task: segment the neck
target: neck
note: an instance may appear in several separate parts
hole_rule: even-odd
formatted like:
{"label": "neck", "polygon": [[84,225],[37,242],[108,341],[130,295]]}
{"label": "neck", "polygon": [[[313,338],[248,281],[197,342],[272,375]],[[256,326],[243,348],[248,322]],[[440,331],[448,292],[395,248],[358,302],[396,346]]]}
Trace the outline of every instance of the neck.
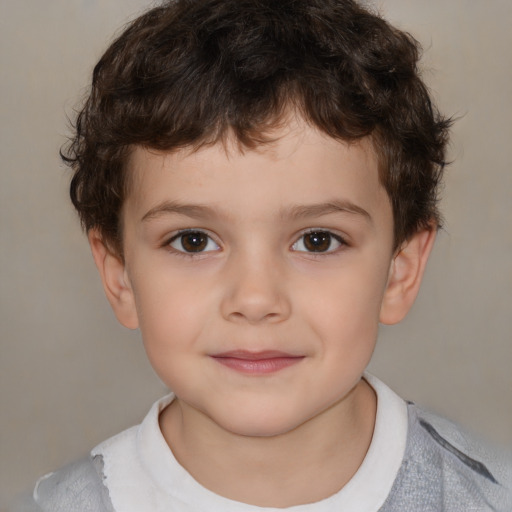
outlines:
{"label": "neck", "polygon": [[193,414],[178,398],[161,413],[160,422],[163,435],[179,463],[202,485],[215,493],[230,499],[263,507],[286,507],[319,501],[336,493],[351,479],[360,466],[370,445],[376,416],[376,395],[365,380],[361,380],[349,394],[326,410],[291,431],[276,436],[264,437],[241,436],[225,430],[203,415]]}

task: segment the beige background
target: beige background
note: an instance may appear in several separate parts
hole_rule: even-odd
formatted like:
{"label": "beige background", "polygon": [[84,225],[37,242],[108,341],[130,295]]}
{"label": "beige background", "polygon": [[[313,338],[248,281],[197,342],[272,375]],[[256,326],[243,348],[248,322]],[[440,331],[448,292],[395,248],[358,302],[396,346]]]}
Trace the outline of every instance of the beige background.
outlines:
{"label": "beige background", "polygon": [[[56,155],[67,131],[66,118],[85,89],[92,67],[114,31],[149,3],[142,0],[5,0],[0,3],[1,115],[0,130],[0,247],[1,318],[0,403],[1,450],[0,504],[4,504],[16,493],[30,487],[36,477],[83,454],[101,440],[140,420],[149,404],[165,391],[146,362],[138,335],[118,327],[105,300],[86,243],[67,198],[68,174]],[[461,117],[454,129],[451,156],[455,161],[447,174],[444,205],[447,229],[440,234],[419,300],[407,320],[398,327],[384,329],[371,370],[403,395],[465,424],[472,431],[512,447],[512,263],[512,178],[510,148],[512,141],[512,1],[503,0],[375,0],[387,17],[419,38],[425,46],[425,77],[444,111]]]}

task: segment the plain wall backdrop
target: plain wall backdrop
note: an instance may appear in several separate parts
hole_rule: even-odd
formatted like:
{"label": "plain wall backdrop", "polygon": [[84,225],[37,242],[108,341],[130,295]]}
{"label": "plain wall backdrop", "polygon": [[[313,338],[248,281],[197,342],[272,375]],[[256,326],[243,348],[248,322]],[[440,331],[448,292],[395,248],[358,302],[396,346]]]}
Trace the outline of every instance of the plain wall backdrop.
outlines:
{"label": "plain wall backdrop", "polygon": [[[0,508],[18,492],[29,489],[39,476],[86,453],[100,441],[140,421],[154,399],[166,393],[145,358],[139,335],[118,326],[103,294],[86,241],[67,196],[69,173],[59,161],[58,151],[68,133],[67,120],[87,88],[92,68],[116,30],[151,4],[142,0],[7,0],[0,3],[0,62],[1,66],[0,125],[0,330],[1,355],[0,362]],[[447,170],[442,206],[446,220],[430,262],[421,293],[409,317],[399,327],[383,328],[371,370],[403,396],[464,424],[471,431],[508,447],[512,446],[512,174],[511,170],[512,118],[512,2],[506,0],[377,0],[371,2],[399,27],[412,33],[424,45],[423,74],[443,112],[460,117],[454,127],[449,156],[454,162]]]}

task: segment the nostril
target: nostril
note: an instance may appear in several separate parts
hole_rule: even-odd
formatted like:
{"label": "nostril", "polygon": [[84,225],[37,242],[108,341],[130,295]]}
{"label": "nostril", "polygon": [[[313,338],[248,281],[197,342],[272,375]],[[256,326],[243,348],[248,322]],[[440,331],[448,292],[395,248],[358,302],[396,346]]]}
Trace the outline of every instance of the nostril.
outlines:
{"label": "nostril", "polygon": [[249,311],[233,311],[227,315],[227,319],[232,322],[242,322],[250,324],[255,324],[269,322],[278,322],[286,318],[288,315],[284,309],[282,311],[270,312],[266,313],[259,311],[255,310]]}
{"label": "nostril", "polygon": [[237,320],[243,320],[245,318],[243,314],[239,312],[233,312],[229,315],[232,319]]}

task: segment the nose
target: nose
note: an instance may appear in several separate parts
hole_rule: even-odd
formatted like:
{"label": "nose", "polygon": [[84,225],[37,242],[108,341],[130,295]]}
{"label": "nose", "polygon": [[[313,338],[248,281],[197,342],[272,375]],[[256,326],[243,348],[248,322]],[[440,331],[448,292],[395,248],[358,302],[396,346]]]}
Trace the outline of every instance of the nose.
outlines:
{"label": "nose", "polygon": [[286,290],[286,280],[283,275],[283,270],[277,261],[267,257],[256,256],[246,257],[240,255],[231,262],[226,270],[224,292],[221,304],[221,313],[225,319],[232,322],[253,324],[266,323],[280,323],[290,316],[291,306]]}

